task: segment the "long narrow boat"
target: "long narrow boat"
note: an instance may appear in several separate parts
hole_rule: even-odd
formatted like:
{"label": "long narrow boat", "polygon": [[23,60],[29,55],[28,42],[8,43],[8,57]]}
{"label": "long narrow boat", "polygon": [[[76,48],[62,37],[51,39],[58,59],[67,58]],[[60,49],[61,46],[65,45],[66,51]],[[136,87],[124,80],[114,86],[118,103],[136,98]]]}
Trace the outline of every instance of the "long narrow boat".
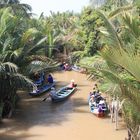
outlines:
{"label": "long narrow boat", "polygon": [[54,87],[56,82],[52,82],[54,83],[46,84],[40,87],[36,90],[32,92],[29,93],[29,95],[34,96],[38,96],[43,93],[49,90],[53,87]]}
{"label": "long narrow boat", "polygon": [[58,102],[62,101],[66,99],[72,94],[73,94],[76,88],[77,87],[69,88],[68,86],[64,86],[66,87],[61,88],[56,92],[56,96],[55,97],[51,97],[52,101],[54,102]]}
{"label": "long narrow boat", "polygon": [[75,65],[73,67],[72,65],[72,70],[77,72],[81,72],[82,69],[79,67]]}
{"label": "long narrow boat", "polygon": [[105,117],[107,115],[109,110],[108,111],[108,107],[106,102],[102,97],[102,100],[97,103],[97,101],[95,101],[91,102],[93,101],[89,99],[89,104],[90,112],[98,116],[99,117]]}

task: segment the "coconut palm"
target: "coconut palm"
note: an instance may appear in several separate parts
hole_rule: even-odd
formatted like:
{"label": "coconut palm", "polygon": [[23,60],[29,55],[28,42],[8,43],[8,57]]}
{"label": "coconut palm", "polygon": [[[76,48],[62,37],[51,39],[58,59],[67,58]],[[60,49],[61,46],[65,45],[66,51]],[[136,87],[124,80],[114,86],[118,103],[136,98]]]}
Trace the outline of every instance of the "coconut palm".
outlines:
{"label": "coconut palm", "polygon": [[16,65],[12,63],[8,62],[4,63],[0,62],[0,93],[0,116],[1,118],[8,115],[10,117],[11,114],[15,106],[16,98],[16,93],[18,89],[32,89],[33,85],[32,81],[31,81],[24,76],[18,73],[18,69]]}
{"label": "coconut palm", "polygon": [[135,45],[137,44],[138,50],[136,50],[134,44],[129,44],[128,48],[126,45],[119,35],[116,31],[113,25],[107,18],[104,14],[100,13],[99,12],[100,18],[101,16],[104,21],[104,22],[106,29],[106,33],[105,30],[103,32],[105,36],[106,37],[107,37],[106,45],[101,51],[101,56],[105,59],[107,63],[107,67],[103,69],[100,69],[104,76],[106,77],[114,83],[119,85],[121,92],[121,97],[126,99],[125,105],[123,109],[124,109],[124,113],[125,119],[128,125],[129,126],[127,126],[132,135],[132,137],[136,140],[137,140],[139,136],[138,135],[140,123],[140,117],[139,119],[140,113],[139,115],[140,109],[140,105],[139,101],[140,97],[139,92],[140,79],[140,75],[139,70],[140,72],[139,62],[140,60],[139,53],[137,53],[139,49],[138,45],[139,39],[139,32],[135,31],[139,29],[139,24],[136,24],[136,20],[135,18],[133,19],[131,18],[133,22],[129,22],[128,17],[124,16],[123,18],[125,22],[125,24],[127,28],[123,28],[126,30],[130,30],[132,31],[131,36],[137,43]]}
{"label": "coconut palm", "polygon": [[0,7],[2,8],[11,7],[14,14],[18,15],[20,15],[18,14],[23,15],[27,17],[30,17],[31,13],[30,13],[32,9],[30,5],[26,4],[21,4],[19,0],[1,0],[0,3]]}
{"label": "coconut palm", "polygon": [[[29,72],[40,71],[51,71],[57,68],[57,64],[52,62],[51,60],[43,56],[40,56],[39,50],[44,49],[44,47],[42,44],[46,41],[47,37],[45,36],[40,36],[40,32],[36,28],[32,28],[28,25],[29,26],[25,26],[25,24],[20,17],[16,16],[11,13],[11,8],[7,8],[5,9],[1,9],[0,12],[0,25],[1,23],[0,30],[0,73],[1,77],[0,80],[1,84],[0,89],[0,106],[1,110],[0,114],[3,115],[10,115],[14,107],[16,95],[16,91],[20,88],[26,87],[32,85],[32,82],[17,72],[17,66],[14,64],[18,65],[20,73],[25,73],[29,74]],[[42,67],[36,66],[35,68],[29,64],[34,60],[38,60],[42,61],[41,66]],[[16,64],[9,63],[12,62]],[[30,67],[30,69],[26,69]]]}
{"label": "coconut palm", "polygon": [[[49,47],[49,45],[44,44],[47,40],[47,35],[42,34],[42,31],[32,27],[24,26],[25,23],[23,21],[21,24],[21,19],[15,16],[14,16],[10,13],[11,9],[9,8],[5,9],[3,9],[0,11],[1,13],[0,19],[1,24],[0,31],[0,47],[1,45],[0,54],[0,60],[3,62],[12,62],[16,64],[20,69],[20,71],[24,72],[25,68],[23,67],[27,67],[28,63],[29,65],[31,61],[36,59],[39,58],[39,60],[44,57],[37,57],[37,55],[42,55],[40,56],[44,55],[40,53],[40,50],[42,50],[42,53],[45,48]],[[49,58],[47,62],[46,59],[42,59],[42,61],[46,62],[46,67],[44,68],[48,67],[48,63],[52,61],[49,60]],[[14,22],[9,22],[12,20]],[[16,29],[15,27],[16,25]]]}

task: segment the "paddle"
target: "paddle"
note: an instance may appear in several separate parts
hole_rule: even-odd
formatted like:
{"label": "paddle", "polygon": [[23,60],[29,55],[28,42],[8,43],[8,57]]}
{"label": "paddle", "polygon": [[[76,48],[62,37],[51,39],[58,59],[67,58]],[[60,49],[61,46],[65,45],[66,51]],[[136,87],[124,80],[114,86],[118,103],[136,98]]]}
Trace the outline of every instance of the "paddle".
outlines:
{"label": "paddle", "polygon": [[49,97],[50,95],[48,93],[48,96],[42,99],[44,100],[41,101],[46,101]]}
{"label": "paddle", "polygon": [[46,101],[47,98],[45,98],[41,101]]}

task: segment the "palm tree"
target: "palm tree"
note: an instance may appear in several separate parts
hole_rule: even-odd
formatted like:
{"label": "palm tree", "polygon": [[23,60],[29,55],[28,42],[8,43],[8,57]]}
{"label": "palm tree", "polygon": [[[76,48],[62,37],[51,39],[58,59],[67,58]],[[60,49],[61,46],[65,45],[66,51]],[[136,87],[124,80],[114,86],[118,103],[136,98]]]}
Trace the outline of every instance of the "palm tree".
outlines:
{"label": "palm tree", "polygon": [[135,24],[137,19],[131,17],[131,21],[130,23],[130,18],[128,15],[123,17],[125,23],[123,23],[125,26],[124,30],[131,30],[131,33],[129,34],[134,41],[138,43],[133,44],[131,41],[128,48],[125,43],[116,31],[111,21],[109,21],[105,15],[99,12],[99,16],[104,20],[104,22],[106,29],[106,33],[105,31],[103,32],[106,40],[106,36],[107,38],[106,44],[102,50],[101,51],[101,55],[106,61],[107,65],[106,69],[100,69],[100,70],[106,78],[107,78],[112,82],[119,85],[121,92],[121,98],[125,98],[126,99],[125,106],[123,106],[124,112],[125,121],[127,122],[128,126],[127,126],[132,136],[135,140],[138,140],[139,135],[138,137],[140,122],[139,115],[140,109],[140,105],[139,101],[140,97],[139,92],[140,79],[140,75],[139,71],[140,71],[139,63],[140,59],[138,51],[139,49],[139,31],[137,31],[139,28],[139,24]]}
{"label": "palm tree", "polygon": [[[23,71],[31,61],[36,59],[39,58],[40,61],[41,59],[42,58],[43,58],[42,61],[47,61],[42,57],[36,57],[39,55],[43,55],[44,54],[39,54],[39,51],[45,49],[45,47],[50,46],[44,44],[47,40],[47,35],[42,32],[45,32],[41,30],[37,30],[34,26],[34,28],[28,27],[29,25],[26,27],[24,22],[20,23],[22,19],[18,18],[17,18],[10,13],[10,8],[6,8],[8,9],[2,9],[0,12],[1,14],[0,19],[1,24],[0,31],[0,47],[1,45],[0,54],[0,60],[3,62],[12,62],[16,64],[21,69],[19,70],[23,72]],[[47,62],[46,63],[47,68],[50,61],[49,58]],[[42,26],[46,29],[46,26]],[[12,20],[14,22],[9,22]],[[16,25],[16,29],[15,27]]]}
{"label": "palm tree", "polygon": [[8,115],[10,117],[13,110],[15,106],[16,101],[16,97],[17,97],[16,93],[18,89],[30,89],[33,87],[33,83],[28,79],[24,76],[18,73],[18,69],[16,65],[9,62],[3,63],[0,62],[0,93],[0,118],[1,118]]}
{"label": "palm tree", "polygon": [[11,7],[14,14],[18,15],[19,14],[23,15],[27,17],[30,17],[31,13],[30,13],[32,9],[30,5],[26,4],[21,4],[19,0],[1,0],[0,3],[0,7],[2,8]]}

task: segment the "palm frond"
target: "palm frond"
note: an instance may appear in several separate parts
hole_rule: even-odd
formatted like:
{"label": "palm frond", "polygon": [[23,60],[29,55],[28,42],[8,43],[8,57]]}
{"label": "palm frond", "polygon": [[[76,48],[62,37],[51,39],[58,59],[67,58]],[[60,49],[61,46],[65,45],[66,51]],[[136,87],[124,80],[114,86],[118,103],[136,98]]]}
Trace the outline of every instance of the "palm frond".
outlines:
{"label": "palm frond", "polygon": [[34,86],[35,86],[33,82],[28,78],[27,77],[22,75],[23,74],[16,73],[18,74],[15,74],[11,75],[11,79],[12,79],[14,85],[13,86],[17,87],[19,89],[23,88],[21,89],[23,89],[27,88],[31,90],[31,88],[32,90]]}
{"label": "palm frond", "polygon": [[12,63],[8,62],[4,63],[0,63],[0,87],[1,93],[0,91],[0,96],[4,98],[6,96],[3,94],[10,94],[10,91],[12,94],[14,90],[14,93],[17,89],[22,88],[24,89],[27,88],[31,89],[34,85],[32,81],[26,77],[18,73],[18,69],[16,65]]}
{"label": "palm frond", "polygon": [[127,13],[126,12],[122,18],[124,22],[124,23],[130,32],[132,35],[133,33],[133,36],[137,39],[139,39],[140,33],[139,27],[140,29],[139,24],[140,26],[139,19],[138,21],[135,17],[134,19],[133,16]]}
{"label": "palm frond", "polygon": [[110,43],[110,47],[112,47],[121,48],[123,45],[122,41],[118,36],[118,35],[115,30],[115,27],[113,25],[108,19],[102,12],[99,11],[97,12],[98,14],[102,19],[103,20],[106,27],[107,31],[109,34],[107,35],[108,41],[109,39],[108,43]]}
{"label": "palm frond", "polygon": [[126,70],[128,71],[126,72],[128,72],[135,77],[136,80],[137,78],[137,81],[140,81],[140,68],[139,64],[140,60],[139,56],[131,54],[130,55],[127,51],[126,53],[121,47],[119,50],[115,48],[104,48],[106,49],[102,50],[102,55],[106,60],[118,65],[119,66],[120,66]]}
{"label": "palm frond", "polygon": [[27,54],[25,55],[32,53],[30,52],[34,52],[39,50],[43,47],[41,46],[39,46],[47,40],[47,37],[45,37],[40,40],[33,46],[27,50]]}
{"label": "palm frond", "polygon": [[123,13],[124,12],[128,11],[133,10],[134,6],[132,5],[127,5],[129,6],[125,6],[117,8],[116,10],[110,13],[108,17],[110,18],[110,19],[115,17],[118,16],[118,15]]}
{"label": "palm frond", "polygon": [[28,74],[31,74],[37,72],[53,72],[57,70],[58,70],[59,66],[59,63],[55,62],[45,62],[37,60],[36,61],[32,61],[28,66],[27,71]]}
{"label": "palm frond", "polygon": [[27,31],[26,30],[22,36],[21,43],[20,42],[21,46],[24,46],[26,43],[27,41],[28,43],[29,39],[33,39],[31,38],[39,32],[34,28],[29,28]]}

